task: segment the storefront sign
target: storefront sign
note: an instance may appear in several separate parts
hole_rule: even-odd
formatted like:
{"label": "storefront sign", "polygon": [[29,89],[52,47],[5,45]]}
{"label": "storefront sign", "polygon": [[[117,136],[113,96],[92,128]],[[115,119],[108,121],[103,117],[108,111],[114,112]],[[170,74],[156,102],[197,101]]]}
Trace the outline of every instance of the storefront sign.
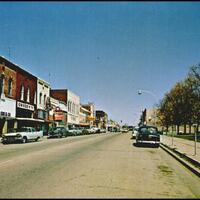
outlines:
{"label": "storefront sign", "polygon": [[16,117],[16,100],[10,99],[12,98],[7,98],[5,97],[4,101],[1,101],[0,99],[0,117],[6,117],[11,118],[9,117],[13,118]]}
{"label": "storefront sign", "polygon": [[26,103],[18,102],[17,103],[17,107],[20,108],[28,110],[34,111],[34,106]]}
{"label": "storefront sign", "polygon": [[11,117],[11,113],[7,112],[0,111],[0,116],[3,117]]}
{"label": "storefront sign", "polygon": [[57,121],[62,120],[60,121],[64,120],[64,116],[63,112],[55,112],[55,120],[59,120]]}

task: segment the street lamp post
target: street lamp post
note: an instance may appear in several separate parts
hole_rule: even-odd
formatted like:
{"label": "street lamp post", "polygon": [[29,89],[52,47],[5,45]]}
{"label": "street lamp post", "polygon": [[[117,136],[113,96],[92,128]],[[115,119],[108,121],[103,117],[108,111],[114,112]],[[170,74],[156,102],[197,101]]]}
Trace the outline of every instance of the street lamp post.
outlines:
{"label": "street lamp post", "polygon": [[[147,93],[151,95],[152,97],[153,95],[153,97],[157,103],[158,98],[154,93],[148,90],[138,90],[138,95],[141,95],[143,93]],[[154,123],[156,126],[156,120],[157,116],[156,111],[154,111]]]}

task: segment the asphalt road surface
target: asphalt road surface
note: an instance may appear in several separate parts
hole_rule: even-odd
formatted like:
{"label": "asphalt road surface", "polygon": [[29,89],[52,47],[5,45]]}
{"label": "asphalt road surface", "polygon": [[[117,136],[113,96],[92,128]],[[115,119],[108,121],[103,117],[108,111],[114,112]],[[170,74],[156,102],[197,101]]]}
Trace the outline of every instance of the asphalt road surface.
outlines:
{"label": "asphalt road surface", "polygon": [[160,148],[140,147],[133,146],[134,140],[131,140],[131,133],[110,133],[108,134],[99,134],[64,138],[60,139],[48,139],[44,138],[36,142],[32,142],[25,144],[14,144],[6,145],[0,144],[0,197],[3,198],[200,198],[200,179],[189,171],[164,151]]}

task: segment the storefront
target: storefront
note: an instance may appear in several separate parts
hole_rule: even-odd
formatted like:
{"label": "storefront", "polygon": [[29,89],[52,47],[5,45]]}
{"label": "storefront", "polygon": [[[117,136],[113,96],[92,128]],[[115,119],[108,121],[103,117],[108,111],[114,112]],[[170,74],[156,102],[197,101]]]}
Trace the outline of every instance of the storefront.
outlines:
{"label": "storefront", "polygon": [[30,104],[19,101],[17,101],[16,106],[16,110],[17,126],[19,128],[25,126],[29,126],[33,127],[35,126],[35,122],[34,125],[31,120],[29,120],[34,118],[35,110],[35,106]]}
{"label": "storefront", "polygon": [[4,97],[3,99],[0,99],[0,136],[5,133],[7,133],[7,132],[10,128],[14,128],[15,126],[16,107],[16,101],[12,99]]}

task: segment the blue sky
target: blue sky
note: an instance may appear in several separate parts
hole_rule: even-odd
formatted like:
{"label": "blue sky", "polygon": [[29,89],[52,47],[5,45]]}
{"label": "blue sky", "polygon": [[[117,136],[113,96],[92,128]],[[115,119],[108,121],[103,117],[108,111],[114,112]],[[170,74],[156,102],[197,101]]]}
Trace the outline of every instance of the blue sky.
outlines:
{"label": "blue sky", "polygon": [[145,107],[150,108],[156,103],[154,98],[146,92],[139,96],[136,92],[140,89],[148,90],[156,94],[158,99],[162,99],[164,95],[177,81],[181,80],[187,75],[189,67],[200,62],[200,2],[194,2],[74,2],[0,2],[0,54],[8,58],[13,62],[18,64],[28,71],[41,78],[50,82],[52,88],[67,88],[81,97],[81,103],[94,102],[96,109],[100,109],[106,111],[111,119],[118,121],[123,120],[123,123],[133,124],[138,120],[141,109]]}

